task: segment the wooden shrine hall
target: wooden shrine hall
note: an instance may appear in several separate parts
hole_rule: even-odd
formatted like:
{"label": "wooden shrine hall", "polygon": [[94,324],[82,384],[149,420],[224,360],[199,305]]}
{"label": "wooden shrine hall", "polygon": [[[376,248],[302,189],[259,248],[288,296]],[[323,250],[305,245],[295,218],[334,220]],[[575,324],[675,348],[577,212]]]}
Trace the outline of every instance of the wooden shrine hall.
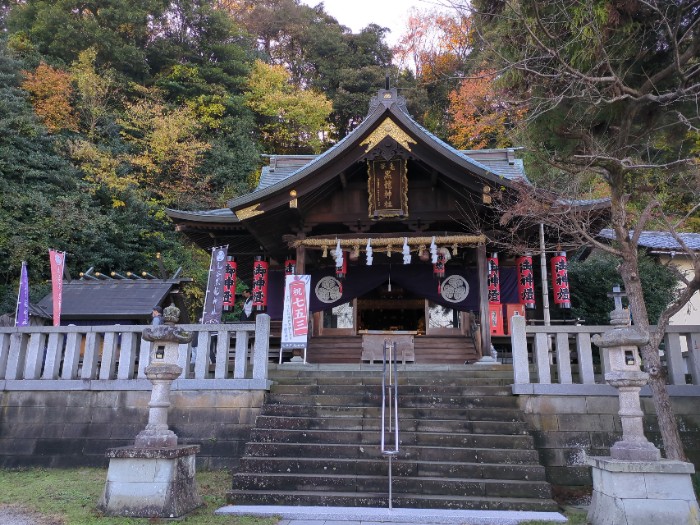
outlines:
{"label": "wooden shrine hall", "polygon": [[[273,155],[263,169],[258,186],[252,193],[228,201],[229,208],[194,212],[167,210],[176,227],[204,249],[228,244],[228,254],[237,257],[238,275],[250,287],[254,258],[263,256],[270,262],[265,310],[273,320],[282,318],[284,270],[311,275],[311,299],[312,325],[307,356],[309,363],[368,362],[378,357],[372,342],[391,334],[404,346],[400,357],[409,362],[465,364],[490,354],[491,336],[508,334],[507,320],[515,310],[525,312],[518,292],[514,254],[502,254],[502,262],[489,258],[488,231],[499,227],[499,214],[491,205],[491,194],[515,188],[518,181],[527,181],[522,161],[515,158],[513,149],[465,151],[455,149],[423,128],[408,114],[404,100],[395,89],[383,89],[372,99],[366,119],[352,132],[321,155]],[[469,231],[466,213],[477,215],[481,231]]]}

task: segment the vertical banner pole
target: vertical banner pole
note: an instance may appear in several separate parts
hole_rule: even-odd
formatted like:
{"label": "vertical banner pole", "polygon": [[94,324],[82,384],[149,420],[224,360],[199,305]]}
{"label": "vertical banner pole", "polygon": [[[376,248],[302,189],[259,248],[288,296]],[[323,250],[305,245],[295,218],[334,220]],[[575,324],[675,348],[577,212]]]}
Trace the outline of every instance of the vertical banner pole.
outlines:
{"label": "vertical banner pole", "polygon": [[17,303],[15,319],[15,326],[29,326],[29,298],[28,279],[26,261],[22,261],[19,289]]}
{"label": "vertical banner pole", "polygon": [[62,308],[62,290],[65,261],[65,252],[61,252],[54,250],[49,250],[51,274],[52,278],[52,292],[53,314],[53,326],[60,326],[60,320]]}

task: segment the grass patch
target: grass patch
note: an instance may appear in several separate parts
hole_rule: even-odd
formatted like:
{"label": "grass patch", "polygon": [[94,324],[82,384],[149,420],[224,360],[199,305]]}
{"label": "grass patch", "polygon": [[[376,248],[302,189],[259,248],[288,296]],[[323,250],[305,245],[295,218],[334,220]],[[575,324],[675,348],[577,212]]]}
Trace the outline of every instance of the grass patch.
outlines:
{"label": "grass patch", "polygon": [[[106,478],[106,469],[82,468],[78,469],[42,469],[0,470],[0,505],[8,504],[30,509],[47,517],[47,523],[61,523],[67,525],[136,525],[172,522],[155,518],[124,518],[103,516],[96,508],[99,499],[103,491]],[[177,522],[189,525],[275,525],[278,519],[249,517],[215,516],[212,512],[226,504],[226,491],[230,488],[231,476],[227,471],[204,471],[197,473],[198,488],[205,504]]]}

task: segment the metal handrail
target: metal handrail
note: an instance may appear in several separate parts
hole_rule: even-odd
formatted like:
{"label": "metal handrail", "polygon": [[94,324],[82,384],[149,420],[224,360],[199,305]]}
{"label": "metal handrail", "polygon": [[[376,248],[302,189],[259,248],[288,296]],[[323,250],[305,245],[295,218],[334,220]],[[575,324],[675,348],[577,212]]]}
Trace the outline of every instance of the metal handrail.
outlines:
{"label": "metal handrail", "polygon": [[[399,428],[398,405],[398,366],[396,356],[396,341],[385,340],[383,347],[383,364],[382,387],[381,418],[381,426],[380,449],[382,455],[387,456],[389,461],[388,473],[389,483],[389,492],[388,503],[389,509],[392,509],[392,460],[399,452]],[[393,424],[394,441],[394,445],[393,449],[386,449],[386,433],[387,425],[390,431],[392,431]],[[393,364],[393,378],[392,375],[392,366],[389,367],[389,381],[387,386],[387,349],[389,349],[389,359]],[[389,395],[389,417],[388,426],[386,419],[387,391]],[[393,422],[392,419],[392,408],[393,410]]]}

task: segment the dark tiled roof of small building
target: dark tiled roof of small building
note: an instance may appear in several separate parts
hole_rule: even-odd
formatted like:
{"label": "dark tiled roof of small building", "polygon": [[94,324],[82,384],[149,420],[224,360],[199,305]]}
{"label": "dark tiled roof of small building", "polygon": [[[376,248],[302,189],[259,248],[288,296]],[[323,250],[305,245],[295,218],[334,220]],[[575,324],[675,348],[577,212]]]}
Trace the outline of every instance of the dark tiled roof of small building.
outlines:
{"label": "dark tiled roof of small building", "polygon": [[[154,306],[161,304],[173,287],[179,284],[180,280],[115,280],[88,281],[80,280],[63,283],[61,320],[98,319],[149,319]],[[52,294],[49,294],[39,301],[37,306],[47,312],[52,312],[53,308]]]}
{"label": "dark tiled roof of small building", "polygon": [[[643,231],[640,236],[639,241],[639,245],[652,249],[672,251],[675,250],[682,250],[681,246],[671,233],[667,232],[649,231]],[[689,249],[695,251],[700,251],[700,233],[679,233],[678,235]],[[616,235],[612,229],[603,229],[599,235],[604,238],[614,240]]]}

